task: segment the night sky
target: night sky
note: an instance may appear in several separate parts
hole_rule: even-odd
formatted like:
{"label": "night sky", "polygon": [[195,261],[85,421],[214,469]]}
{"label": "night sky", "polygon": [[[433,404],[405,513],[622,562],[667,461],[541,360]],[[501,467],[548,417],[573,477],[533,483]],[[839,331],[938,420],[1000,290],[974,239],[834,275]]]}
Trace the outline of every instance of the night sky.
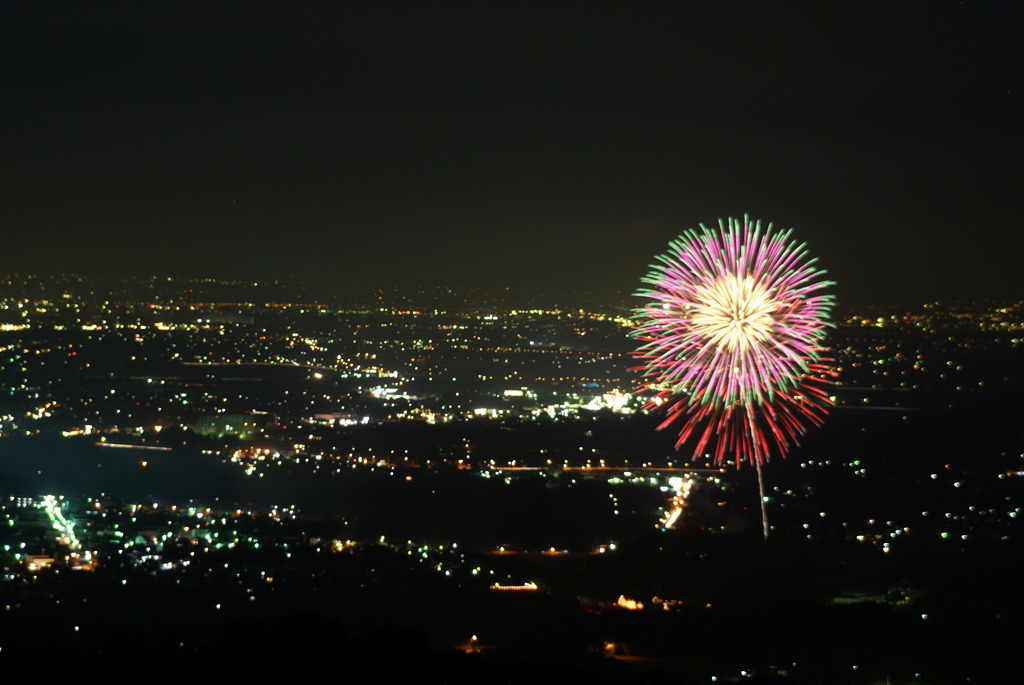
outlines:
{"label": "night sky", "polygon": [[632,291],[654,256],[683,229],[746,213],[793,229],[839,284],[834,291],[844,303],[913,303],[961,297],[1024,298],[1024,231],[1017,212],[1024,181],[1021,159],[1024,12],[1016,2],[601,3],[435,2],[182,3],[55,3],[10,1],[0,6],[0,272],[148,274],[256,279],[299,275],[334,289],[457,283],[554,291]]}

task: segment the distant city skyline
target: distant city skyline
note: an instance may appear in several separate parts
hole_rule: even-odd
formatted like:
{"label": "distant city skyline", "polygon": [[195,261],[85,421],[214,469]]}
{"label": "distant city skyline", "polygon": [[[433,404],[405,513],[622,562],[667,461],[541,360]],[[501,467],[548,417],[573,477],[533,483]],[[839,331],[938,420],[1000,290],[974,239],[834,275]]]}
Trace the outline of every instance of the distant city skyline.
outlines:
{"label": "distant city skyline", "polygon": [[916,303],[959,297],[1024,298],[1017,268],[1024,241],[1016,221],[1021,174],[1021,60],[1016,47],[1024,14],[1016,5],[935,3],[902,5],[794,3],[782,6],[634,7],[595,3],[532,7],[317,6],[228,8],[207,5],[102,9],[15,4],[0,11],[2,74],[0,220],[5,236],[0,272],[124,274],[262,279],[295,276],[334,290],[458,282],[552,292],[584,290],[609,296],[635,291],[652,258],[685,229],[746,213],[794,230],[833,278],[839,304]]}

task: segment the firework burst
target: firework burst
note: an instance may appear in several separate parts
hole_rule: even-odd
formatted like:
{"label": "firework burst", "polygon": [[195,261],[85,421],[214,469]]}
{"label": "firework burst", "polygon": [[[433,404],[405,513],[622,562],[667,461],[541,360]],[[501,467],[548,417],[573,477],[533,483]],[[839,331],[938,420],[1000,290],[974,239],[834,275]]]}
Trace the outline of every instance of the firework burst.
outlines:
{"label": "firework burst", "polygon": [[634,336],[641,342],[634,355],[643,362],[643,385],[656,393],[649,406],[668,404],[668,414],[660,428],[682,421],[676,449],[695,439],[695,456],[712,449],[717,464],[733,455],[738,466],[744,461],[760,466],[773,452],[783,457],[811,424],[820,424],[831,401],[827,392],[832,373],[823,345],[833,298],[822,291],[831,284],[807,256],[805,246],[790,240],[791,230],[775,232],[770,222],[763,230],[760,221],[720,220],[718,229],[689,230],[671,243],[669,252],[660,255],[643,282],[650,285],[636,293],[647,302],[634,310]]}

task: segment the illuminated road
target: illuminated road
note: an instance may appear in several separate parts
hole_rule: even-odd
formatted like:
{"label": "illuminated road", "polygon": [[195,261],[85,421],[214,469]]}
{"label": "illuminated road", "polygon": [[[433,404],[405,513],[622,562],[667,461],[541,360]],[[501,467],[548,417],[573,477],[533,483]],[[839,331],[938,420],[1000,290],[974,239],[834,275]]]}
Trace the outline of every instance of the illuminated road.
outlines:
{"label": "illuminated road", "polygon": [[[659,476],[665,473],[683,474],[681,476],[673,476],[668,479],[668,483],[673,492],[668,508],[655,525],[655,527],[663,530],[674,529],[682,513],[694,483],[692,476],[697,474],[718,475],[726,473],[727,469],[723,468],[657,467],[589,466],[569,466],[559,467],[554,465],[541,467],[520,466],[502,467],[492,466],[490,470],[498,472],[512,471],[535,472],[548,471],[578,472],[584,475],[603,473],[620,473],[627,478],[631,477],[636,473],[642,472]],[[656,481],[652,477],[651,484]]]}
{"label": "illuminated road", "polygon": [[67,519],[63,514],[61,502],[53,495],[44,495],[39,505],[45,512],[51,525],[58,534],[58,542],[68,547],[71,551],[76,552],[81,548],[80,541],[76,538],[74,530],[74,522]]}
{"label": "illuminated road", "polygon": [[93,559],[91,551],[83,551],[81,541],[76,537],[74,521],[68,519],[63,512],[63,500],[51,495],[44,495],[37,506],[43,510],[47,516],[51,526],[57,532],[57,542],[67,547],[70,553],[66,560],[75,568],[87,568],[93,565]]}

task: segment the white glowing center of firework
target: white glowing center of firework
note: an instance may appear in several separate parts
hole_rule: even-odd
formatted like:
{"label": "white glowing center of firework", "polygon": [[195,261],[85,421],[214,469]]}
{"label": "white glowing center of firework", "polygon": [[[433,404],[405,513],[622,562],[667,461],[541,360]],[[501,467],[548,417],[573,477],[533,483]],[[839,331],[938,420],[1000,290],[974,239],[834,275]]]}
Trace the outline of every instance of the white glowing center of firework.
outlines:
{"label": "white glowing center of firework", "polygon": [[752,277],[726,273],[724,277],[709,285],[696,288],[695,296],[696,306],[690,321],[694,331],[701,335],[711,343],[741,356],[751,352],[772,336],[773,313],[777,311],[781,303],[773,297],[767,288]]}

